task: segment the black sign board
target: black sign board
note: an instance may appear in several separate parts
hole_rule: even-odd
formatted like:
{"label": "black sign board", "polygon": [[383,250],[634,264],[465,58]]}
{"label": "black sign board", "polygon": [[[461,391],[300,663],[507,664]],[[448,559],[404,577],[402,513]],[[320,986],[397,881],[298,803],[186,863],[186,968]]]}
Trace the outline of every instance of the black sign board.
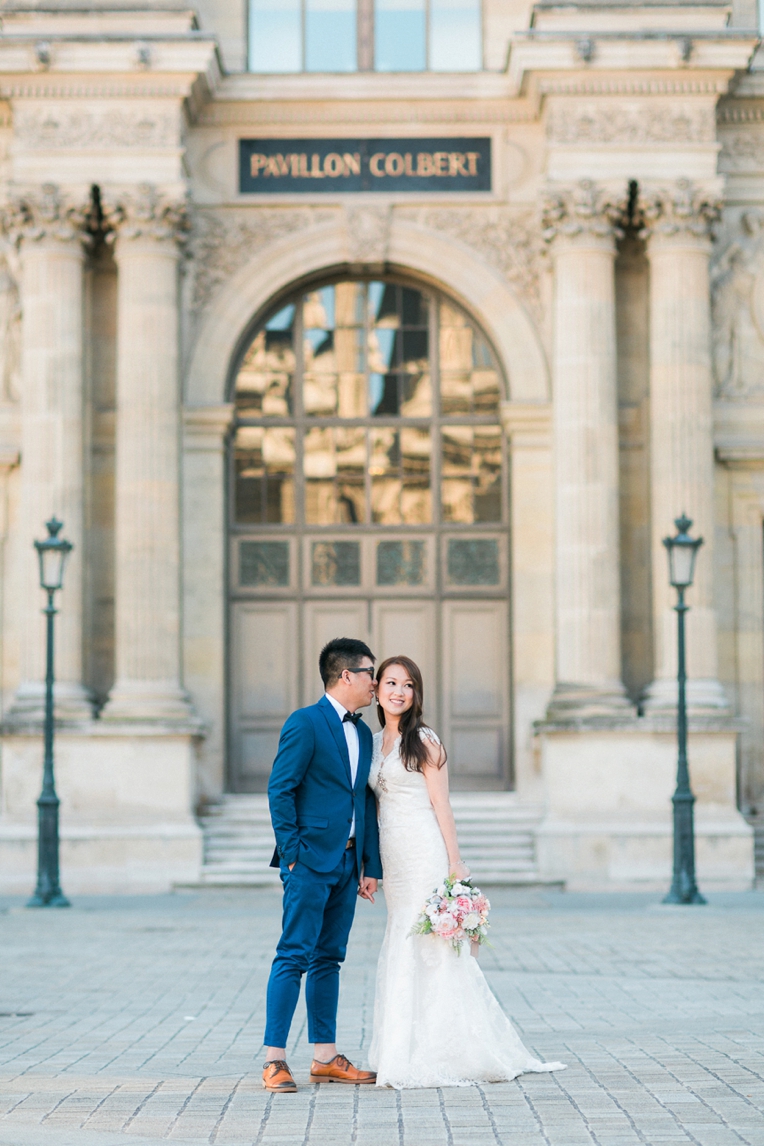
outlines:
{"label": "black sign board", "polygon": [[275,139],[261,140],[243,139],[239,141],[239,191],[246,194],[369,192],[466,192],[491,190],[491,138],[441,138],[367,139]]}

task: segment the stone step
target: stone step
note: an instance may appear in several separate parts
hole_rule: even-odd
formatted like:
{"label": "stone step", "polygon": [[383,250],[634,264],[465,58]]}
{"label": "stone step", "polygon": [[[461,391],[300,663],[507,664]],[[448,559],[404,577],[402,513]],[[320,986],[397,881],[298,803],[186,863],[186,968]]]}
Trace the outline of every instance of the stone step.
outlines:
{"label": "stone step", "polygon": [[[535,829],[541,818],[541,809],[520,804],[514,793],[495,792],[459,793],[452,794],[452,803],[464,856],[477,883],[525,886],[539,883],[535,854]],[[204,835],[204,861],[197,886],[274,886],[279,884],[278,871],[269,867],[275,843],[265,794],[227,795],[219,803],[206,806],[200,820]]]}

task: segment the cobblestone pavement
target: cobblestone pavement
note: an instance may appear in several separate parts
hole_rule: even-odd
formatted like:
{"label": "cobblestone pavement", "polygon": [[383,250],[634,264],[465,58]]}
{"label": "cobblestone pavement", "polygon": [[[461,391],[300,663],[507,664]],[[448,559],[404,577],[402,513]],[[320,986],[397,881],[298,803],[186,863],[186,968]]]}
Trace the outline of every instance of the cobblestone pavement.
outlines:
{"label": "cobblestone pavement", "polygon": [[[269,891],[188,893],[158,897],[79,900],[70,911],[28,911],[17,901],[0,901],[0,1146],[136,1146],[169,1142],[249,1146],[426,1146],[655,1146],[672,1144],[764,1146],[764,893],[715,895],[707,908],[662,908],[656,895],[576,895],[557,892],[493,890],[493,948],[480,954],[491,984],[528,1045],[542,1058],[567,1061],[568,1070],[550,1075],[529,1075],[508,1084],[397,1093],[386,1089],[310,1085],[307,1078],[309,1055],[300,1008],[289,1050],[300,1088],[296,1095],[267,1096],[260,1083],[264,987],[279,923],[280,897]],[[355,1062],[366,1065],[375,962],[384,922],[384,905],[360,904],[343,981],[339,1044]]]}

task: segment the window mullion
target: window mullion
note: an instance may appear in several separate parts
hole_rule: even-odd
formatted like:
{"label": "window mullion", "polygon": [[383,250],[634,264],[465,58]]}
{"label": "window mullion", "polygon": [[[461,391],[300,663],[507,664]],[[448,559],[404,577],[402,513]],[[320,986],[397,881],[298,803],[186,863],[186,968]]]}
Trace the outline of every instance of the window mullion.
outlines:
{"label": "window mullion", "polygon": [[374,0],[357,0],[357,69],[362,72],[369,72],[374,70]]}

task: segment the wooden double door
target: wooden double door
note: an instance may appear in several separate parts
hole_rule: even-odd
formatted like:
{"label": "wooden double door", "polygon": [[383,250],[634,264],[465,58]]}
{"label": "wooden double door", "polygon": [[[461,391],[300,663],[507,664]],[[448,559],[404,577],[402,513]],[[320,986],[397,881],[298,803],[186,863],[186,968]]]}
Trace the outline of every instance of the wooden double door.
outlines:
{"label": "wooden double door", "polygon": [[[315,702],[323,692],[317,665],[320,650],[327,641],[340,635],[366,639],[380,662],[384,657],[404,653],[420,665],[425,683],[425,716],[446,742],[453,787],[465,789],[504,789],[511,781],[508,608],[506,599],[425,599],[400,597],[315,600],[243,600],[232,602],[230,618],[231,656],[230,787],[237,792],[259,792],[266,788],[282,725],[292,709]],[[363,714],[373,731],[379,727],[373,706]]]}

